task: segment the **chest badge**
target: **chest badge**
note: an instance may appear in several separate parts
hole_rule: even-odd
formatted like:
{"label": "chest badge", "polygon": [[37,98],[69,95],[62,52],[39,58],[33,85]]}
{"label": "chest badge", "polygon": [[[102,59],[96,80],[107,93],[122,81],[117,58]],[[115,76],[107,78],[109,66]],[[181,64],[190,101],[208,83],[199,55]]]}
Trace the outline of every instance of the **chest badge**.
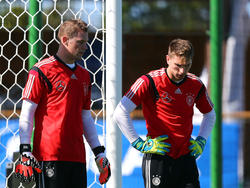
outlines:
{"label": "chest badge", "polygon": [[161,96],[161,100],[162,99],[164,103],[170,103],[172,100],[170,96],[166,91],[165,94],[164,92]]}
{"label": "chest badge", "polygon": [[186,96],[186,103],[189,105],[187,106],[192,106],[194,103],[194,94],[190,93],[187,93]]}
{"label": "chest badge", "polygon": [[61,92],[65,90],[64,89],[66,88],[66,86],[65,82],[64,82],[60,80],[61,81],[57,81],[56,84],[56,90]]}

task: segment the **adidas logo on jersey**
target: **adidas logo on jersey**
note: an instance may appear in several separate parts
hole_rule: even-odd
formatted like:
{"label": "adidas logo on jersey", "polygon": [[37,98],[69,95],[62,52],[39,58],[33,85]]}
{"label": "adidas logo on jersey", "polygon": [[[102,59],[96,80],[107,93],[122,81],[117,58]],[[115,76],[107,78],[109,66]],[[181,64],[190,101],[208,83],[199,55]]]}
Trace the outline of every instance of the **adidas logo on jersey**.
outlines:
{"label": "adidas logo on jersey", "polygon": [[181,90],[178,88],[175,90],[175,94],[182,94]]}
{"label": "adidas logo on jersey", "polygon": [[71,79],[76,79],[78,78],[74,75],[76,74],[72,74]]}

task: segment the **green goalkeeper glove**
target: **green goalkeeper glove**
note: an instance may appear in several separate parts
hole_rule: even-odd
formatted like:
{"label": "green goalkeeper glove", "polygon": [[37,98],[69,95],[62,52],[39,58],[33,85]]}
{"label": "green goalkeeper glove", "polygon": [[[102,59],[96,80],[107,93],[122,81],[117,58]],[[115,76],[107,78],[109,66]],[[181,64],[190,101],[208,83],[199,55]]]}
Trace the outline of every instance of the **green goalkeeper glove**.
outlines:
{"label": "green goalkeeper glove", "polygon": [[143,141],[140,137],[132,143],[132,146],[136,149],[142,152],[143,153],[153,153],[155,154],[164,155],[169,152],[169,148],[171,147],[171,144],[162,141],[169,139],[167,135],[164,135],[151,139],[151,137],[147,137],[146,141]]}
{"label": "green goalkeeper glove", "polygon": [[191,146],[190,144],[189,148],[191,151],[191,155],[195,157],[197,159],[202,153],[204,149],[206,143],[206,139],[200,136],[198,136],[195,140],[192,138],[190,138],[190,140]]}

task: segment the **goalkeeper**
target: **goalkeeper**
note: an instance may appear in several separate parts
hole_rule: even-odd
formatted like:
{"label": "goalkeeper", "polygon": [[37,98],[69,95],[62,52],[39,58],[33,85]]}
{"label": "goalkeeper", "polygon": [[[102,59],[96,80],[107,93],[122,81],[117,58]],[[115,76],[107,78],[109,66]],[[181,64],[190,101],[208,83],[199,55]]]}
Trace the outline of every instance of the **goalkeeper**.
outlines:
{"label": "goalkeeper", "polygon": [[[20,159],[17,163],[15,169],[15,174],[23,182],[30,182],[36,180],[36,188],[67,188],[71,187],[78,188],[87,188],[86,159],[85,146],[83,139],[83,134],[94,153],[97,166],[100,172],[99,180],[100,184],[104,184],[108,181],[111,174],[109,162],[105,154],[105,148],[100,144],[94,122],[91,116],[90,110],[91,98],[91,81],[89,72],[85,69],[75,62],[81,59],[87,47],[88,35],[88,28],[86,23],[80,20],[68,20],[61,24],[58,34],[58,38],[60,42],[58,51],[56,55],[49,57],[35,64],[28,74],[28,79],[23,92],[23,102],[19,121],[20,131]],[[33,144],[33,151],[31,151],[31,138],[33,127],[33,120],[35,116],[35,124]]]}
{"label": "goalkeeper", "polygon": [[[193,50],[192,44],[189,41],[180,39],[175,39],[170,42],[166,59],[166,66],[157,70],[154,70],[138,78],[121,100],[114,112],[113,117],[123,133],[130,142],[133,147],[143,153],[144,153],[142,165],[144,183],[145,187],[158,188],[198,188],[200,187],[198,170],[196,160],[203,152],[207,139],[213,127],[215,120],[215,112],[204,85],[200,79],[193,74],[189,73],[192,64]],[[134,128],[131,119],[129,115],[138,105],[142,105],[143,114],[146,121],[147,135],[146,141],[139,137]],[[203,115],[203,117],[198,136],[194,140],[191,136],[193,128],[192,121],[194,104]]]}

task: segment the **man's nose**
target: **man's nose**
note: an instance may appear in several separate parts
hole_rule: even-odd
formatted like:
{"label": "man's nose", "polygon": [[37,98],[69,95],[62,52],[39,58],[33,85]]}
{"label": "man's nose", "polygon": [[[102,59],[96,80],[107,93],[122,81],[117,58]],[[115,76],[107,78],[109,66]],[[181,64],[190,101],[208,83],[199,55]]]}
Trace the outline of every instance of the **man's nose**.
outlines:
{"label": "man's nose", "polygon": [[185,71],[185,69],[184,68],[180,68],[179,71],[182,75]]}

